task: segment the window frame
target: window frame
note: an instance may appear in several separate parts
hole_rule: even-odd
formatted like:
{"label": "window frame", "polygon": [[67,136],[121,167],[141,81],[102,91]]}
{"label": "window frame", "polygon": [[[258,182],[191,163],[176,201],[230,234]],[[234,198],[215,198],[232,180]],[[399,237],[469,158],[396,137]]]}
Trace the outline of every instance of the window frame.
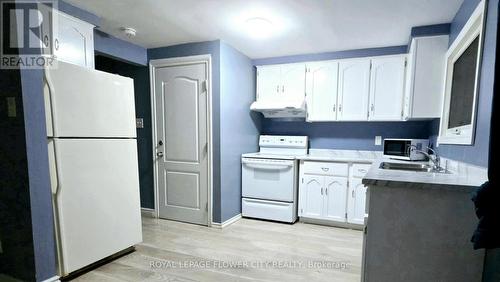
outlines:
{"label": "window frame", "polygon": [[[446,54],[445,69],[445,81],[443,107],[440,124],[440,131],[438,140],[438,144],[473,145],[476,125],[478,97],[479,92],[480,74],[483,50],[485,13],[485,0],[482,0],[478,5],[469,19],[453,43],[449,48]],[[475,73],[471,123],[469,124],[452,128],[449,128],[449,117],[451,102],[451,95],[454,64],[473,42],[479,36],[476,68]]]}

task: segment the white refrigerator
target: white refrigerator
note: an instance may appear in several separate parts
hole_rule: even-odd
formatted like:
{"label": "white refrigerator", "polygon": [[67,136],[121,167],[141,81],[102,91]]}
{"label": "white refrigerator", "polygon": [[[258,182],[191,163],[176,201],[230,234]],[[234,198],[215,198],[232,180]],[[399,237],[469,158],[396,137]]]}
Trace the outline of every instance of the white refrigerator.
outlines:
{"label": "white refrigerator", "polygon": [[58,61],[57,67],[45,70],[44,92],[52,192],[55,217],[59,271],[62,277],[141,242],[142,236],[139,190],[138,161],[136,139],[133,79],[86,68]]}

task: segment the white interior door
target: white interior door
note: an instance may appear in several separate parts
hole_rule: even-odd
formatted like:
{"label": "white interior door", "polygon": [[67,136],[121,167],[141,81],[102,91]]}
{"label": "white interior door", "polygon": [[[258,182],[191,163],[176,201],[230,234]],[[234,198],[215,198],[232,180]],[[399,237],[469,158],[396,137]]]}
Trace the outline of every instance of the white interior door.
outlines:
{"label": "white interior door", "polygon": [[325,177],[325,198],[324,217],[328,219],[337,221],[342,222],[346,222],[346,213],[347,211],[346,207],[347,203],[347,178],[343,177],[329,177]]}
{"label": "white interior door", "polygon": [[208,65],[204,62],[182,65],[155,68],[155,79],[154,83],[156,104],[157,162],[157,180],[159,196],[159,214],[161,218],[171,219],[204,225],[208,225],[208,165],[207,98]]}
{"label": "white interior door", "polygon": [[403,120],[403,102],[404,92],[405,70],[405,56],[391,56],[393,57],[376,58],[372,60],[372,65],[370,85],[370,120]]}
{"label": "white interior door", "polygon": [[257,69],[257,100],[274,100],[279,99],[281,91],[281,66],[259,66]]}
{"label": "white interior door", "polygon": [[338,63],[336,62],[321,62],[319,63],[314,63],[308,64],[307,69],[306,86],[308,121],[335,121],[337,116],[337,107]]}
{"label": "white interior door", "polygon": [[59,257],[62,275],[65,275],[141,242],[142,237],[137,150],[137,144],[135,139],[80,139],[50,139],[49,144],[49,152],[54,153],[48,156],[51,161],[51,180],[57,218],[58,242]]}
{"label": "white interior door", "polygon": [[312,217],[319,218],[322,216],[323,204],[323,190],[324,178],[323,176],[305,175],[301,184],[301,196],[299,200],[300,208],[300,212],[301,216],[308,217]]}
{"label": "white interior door", "polygon": [[345,121],[363,121],[368,119],[369,88],[370,82],[370,59],[355,59],[353,60],[344,60],[339,63],[339,74],[338,107],[338,119]]}
{"label": "white interior door", "polygon": [[284,99],[293,100],[303,100],[305,97],[305,85],[306,77],[305,68],[305,64],[291,64],[289,65],[282,65],[281,70],[281,78],[282,82],[281,89],[281,94]]}
{"label": "white interior door", "polygon": [[367,189],[362,183],[362,178],[351,178],[349,185],[348,206],[348,222],[356,224],[364,224],[365,209],[366,201],[366,193]]}

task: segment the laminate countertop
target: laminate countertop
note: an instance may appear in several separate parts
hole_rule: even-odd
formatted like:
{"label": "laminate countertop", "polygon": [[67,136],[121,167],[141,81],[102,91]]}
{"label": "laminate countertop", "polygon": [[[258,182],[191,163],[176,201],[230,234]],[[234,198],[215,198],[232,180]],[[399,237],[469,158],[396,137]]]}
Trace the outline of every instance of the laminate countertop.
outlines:
{"label": "laminate countertop", "polygon": [[[454,169],[447,173],[421,172],[399,170],[381,169],[380,162],[405,162],[403,161],[391,160],[380,158],[373,162],[370,169],[361,182],[368,186],[380,186],[400,188],[412,188],[435,189],[447,189],[459,191],[471,192],[475,190],[487,180],[487,171],[485,168],[477,167],[465,164],[453,165]],[[445,167],[448,167],[446,159],[446,163]]]}
{"label": "laminate countertop", "polygon": [[378,151],[347,150],[339,150],[317,149],[310,149],[309,154],[302,156],[297,156],[297,159],[307,161],[314,161],[337,162],[344,162],[367,163],[372,163],[381,157],[382,153]]}

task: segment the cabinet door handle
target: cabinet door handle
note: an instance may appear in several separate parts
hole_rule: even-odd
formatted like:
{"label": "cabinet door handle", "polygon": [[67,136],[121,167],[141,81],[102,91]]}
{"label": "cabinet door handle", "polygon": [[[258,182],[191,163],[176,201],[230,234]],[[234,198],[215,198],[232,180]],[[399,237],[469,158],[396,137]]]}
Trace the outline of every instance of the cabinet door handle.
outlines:
{"label": "cabinet door handle", "polygon": [[358,172],[364,173],[368,172],[364,169],[358,169]]}
{"label": "cabinet door handle", "polygon": [[323,188],[321,188],[321,195],[323,195]]}
{"label": "cabinet door handle", "polygon": [[282,89],[282,93],[284,93],[284,89],[285,89],[283,84]]}
{"label": "cabinet door handle", "polygon": [[58,50],[59,48],[59,43],[58,39],[55,39],[54,46],[55,50]]}
{"label": "cabinet door handle", "polygon": [[374,110],[374,104],[373,105],[372,103],[370,108],[372,113]]}
{"label": "cabinet door handle", "polygon": [[336,105],[334,103],[333,108],[333,112],[336,112]]}
{"label": "cabinet door handle", "polygon": [[351,192],[352,195],[352,198],[355,198],[355,190],[352,190],[352,194]]}
{"label": "cabinet door handle", "polygon": [[277,86],[277,93],[279,93],[279,88],[280,88],[278,84]]}
{"label": "cabinet door handle", "polygon": [[342,110],[342,105],[340,103],[339,108],[339,112],[343,111]]}
{"label": "cabinet door handle", "polygon": [[44,47],[46,47],[46,49],[49,45],[49,37],[46,35],[45,34],[43,41]]}
{"label": "cabinet door handle", "polygon": [[328,195],[328,188],[325,188],[325,195]]}
{"label": "cabinet door handle", "polygon": [[326,172],[329,171],[329,168],[325,167],[322,167],[321,169]]}

